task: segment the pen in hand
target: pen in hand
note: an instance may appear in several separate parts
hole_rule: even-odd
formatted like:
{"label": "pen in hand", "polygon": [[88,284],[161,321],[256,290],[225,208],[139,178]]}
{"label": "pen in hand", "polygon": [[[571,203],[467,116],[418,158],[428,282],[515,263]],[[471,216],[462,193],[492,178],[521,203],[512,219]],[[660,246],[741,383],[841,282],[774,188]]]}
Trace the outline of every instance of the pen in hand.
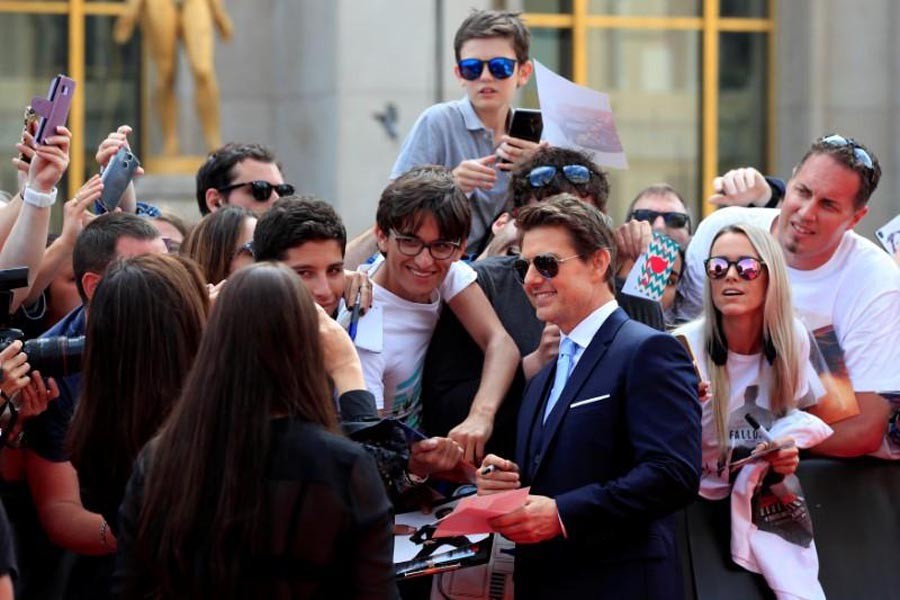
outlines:
{"label": "pen in hand", "polygon": [[759,434],[767,443],[775,443],[776,441],[772,436],[753,416],[749,414],[745,414],[745,419]]}
{"label": "pen in hand", "polygon": [[360,286],[357,291],[354,304],[351,310],[351,318],[348,329],[348,333],[351,340],[355,340],[360,313],[362,286]]}
{"label": "pen in hand", "polygon": [[492,464],[481,469],[481,475],[485,476],[491,473],[496,470],[496,465]]}

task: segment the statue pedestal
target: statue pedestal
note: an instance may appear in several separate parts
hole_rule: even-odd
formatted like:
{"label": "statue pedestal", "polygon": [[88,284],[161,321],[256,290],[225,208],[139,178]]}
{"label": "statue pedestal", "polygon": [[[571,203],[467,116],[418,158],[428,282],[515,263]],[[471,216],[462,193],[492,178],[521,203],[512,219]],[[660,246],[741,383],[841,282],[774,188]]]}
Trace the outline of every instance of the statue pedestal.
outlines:
{"label": "statue pedestal", "polygon": [[135,180],[137,197],[139,201],[151,204],[166,212],[172,212],[184,219],[186,223],[194,224],[201,218],[195,198],[195,177],[191,175],[169,175],[147,174]]}
{"label": "statue pedestal", "polygon": [[146,173],[135,180],[136,193],[139,201],[155,205],[163,211],[175,213],[191,225],[201,219],[195,198],[196,172],[206,159],[206,156],[182,156],[172,157],[150,156],[142,163]]}

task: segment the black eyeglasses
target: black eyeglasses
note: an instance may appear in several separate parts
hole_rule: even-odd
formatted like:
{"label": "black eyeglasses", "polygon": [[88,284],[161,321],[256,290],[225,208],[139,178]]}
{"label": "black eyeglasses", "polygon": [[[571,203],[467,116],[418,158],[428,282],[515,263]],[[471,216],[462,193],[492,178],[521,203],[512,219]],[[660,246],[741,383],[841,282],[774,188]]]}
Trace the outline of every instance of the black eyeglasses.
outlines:
{"label": "black eyeglasses", "polygon": [[525,259],[520,257],[513,263],[513,267],[521,283],[523,283],[532,264],[539,274],[546,279],[551,279],[557,276],[559,272],[560,264],[575,258],[580,258],[580,254],[561,259],[550,253],[537,255],[532,259]]}
{"label": "black eyeglasses", "polygon": [[243,186],[250,186],[250,190],[253,197],[256,201],[263,202],[267,201],[270,197],[273,189],[278,193],[279,197],[283,197],[293,195],[295,191],[294,185],[288,184],[272,184],[263,180],[254,180],[254,181],[231,184],[222,188],[218,188],[218,192],[227,192]]}
{"label": "black eyeglasses", "polygon": [[646,209],[636,209],[631,212],[630,218],[640,221],[646,221],[651,223],[655,222],[658,217],[662,216],[666,226],[675,229],[687,228],[690,224],[690,217],[686,213],[676,212],[663,212]]}
{"label": "black eyeglasses", "polygon": [[501,57],[497,57],[487,60],[482,60],[474,58],[459,60],[457,64],[461,78],[470,81],[478,79],[482,74],[484,65],[487,65],[490,73],[496,79],[506,79],[512,76],[515,70],[516,59]]}
{"label": "black eyeglasses", "polygon": [[874,161],[868,152],[858,144],[855,140],[836,134],[831,134],[821,138],[819,142],[834,147],[843,147],[847,146],[851,147],[854,156],[859,163],[871,171],[874,171]]}
{"label": "black eyeglasses", "polygon": [[411,257],[415,257],[419,255],[424,248],[427,248],[432,258],[436,260],[445,260],[451,258],[457,250],[461,248],[461,243],[440,240],[428,243],[414,236],[404,236],[392,230],[391,234],[397,242],[397,247],[401,254]]}
{"label": "black eyeglasses", "polygon": [[528,174],[527,178],[531,187],[536,188],[544,187],[552,182],[557,173],[561,171],[564,177],[572,184],[581,185],[588,183],[591,177],[591,172],[585,165],[564,165],[561,169],[555,166],[544,165],[533,168]]}
{"label": "black eyeglasses", "polygon": [[718,280],[724,278],[727,274],[730,268],[734,265],[737,275],[741,278],[748,281],[752,281],[759,277],[765,265],[764,262],[754,257],[744,256],[739,258],[735,261],[731,261],[722,256],[718,256],[706,258],[705,264],[707,275],[710,279]]}

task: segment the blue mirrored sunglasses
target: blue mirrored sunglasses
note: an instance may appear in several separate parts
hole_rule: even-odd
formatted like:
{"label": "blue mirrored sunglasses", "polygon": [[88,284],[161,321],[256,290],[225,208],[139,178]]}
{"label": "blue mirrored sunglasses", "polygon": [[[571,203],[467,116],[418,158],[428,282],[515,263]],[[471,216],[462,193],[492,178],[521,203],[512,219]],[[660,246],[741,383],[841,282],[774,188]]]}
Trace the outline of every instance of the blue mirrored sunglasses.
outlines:
{"label": "blue mirrored sunglasses", "polygon": [[[536,167],[529,172],[527,178],[531,187],[536,188],[543,187],[551,183],[556,174],[560,169],[554,166],[545,165]],[[589,183],[591,175],[590,171],[585,165],[564,165],[561,170],[564,177],[572,184],[581,185]]]}
{"label": "blue mirrored sunglasses", "polygon": [[488,70],[495,79],[505,79],[511,77],[515,72],[516,59],[504,57],[497,57],[487,60],[482,60],[474,58],[459,60],[458,65],[460,75],[463,79],[471,81],[478,79],[481,75],[483,71],[484,65],[488,65]]}

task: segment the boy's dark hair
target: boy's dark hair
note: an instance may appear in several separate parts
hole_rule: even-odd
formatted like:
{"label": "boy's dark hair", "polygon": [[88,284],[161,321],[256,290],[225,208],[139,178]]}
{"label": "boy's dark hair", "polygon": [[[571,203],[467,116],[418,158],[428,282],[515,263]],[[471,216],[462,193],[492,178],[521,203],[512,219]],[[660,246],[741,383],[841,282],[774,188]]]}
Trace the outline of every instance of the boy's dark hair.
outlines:
{"label": "boy's dark hair", "polygon": [[516,220],[520,247],[525,233],[539,227],[561,227],[567,230],[575,250],[583,261],[600,249],[606,249],[611,257],[605,278],[610,289],[615,294],[614,280],[616,269],[617,248],[611,226],[611,219],[591,205],[570,194],[560,194],[543,202],[525,207],[519,213]]}
{"label": "boy's dark hair", "polygon": [[281,165],[270,150],[258,144],[246,144],[228,143],[210,153],[196,174],[196,198],[201,215],[208,215],[210,211],[206,203],[206,192],[209,188],[218,190],[231,184],[233,179],[232,171],[235,165],[248,159],[252,159],[265,163],[275,163],[281,171]]}
{"label": "boy's dark hair", "polygon": [[385,235],[389,235],[392,230],[402,234],[413,234],[420,227],[426,215],[432,215],[437,223],[441,239],[448,241],[466,241],[470,231],[471,213],[466,195],[456,185],[451,171],[445,167],[433,165],[428,165],[413,168],[390,183],[383,191],[376,212],[376,225]]}
{"label": "boy's dark hair", "polygon": [[154,226],[144,218],[129,213],[108,213],[97,217],[87,225],[77,238],[73,251],[73,268],[77,290],[84,304],[89,303],[82,284],[83,275],[87,272],[103,274],[108,266],[116,257],[116,246],[119,239],[125,237],[148,241],[159,238],[160,234]]}
{"label": "boy's dark hair", "polygon": [[[878,185],[882,171],[878,160],[873,151],[855,140],[844,136],[833,134],[817,139],[807,151],[794,169],[794,173],[798,172],[809,158],[816,155],[827,155],[846,168],[855,172],[859,178],[859,187],[854,203],[854,207],[857,211],[865,206]],[[866,154],[873,167],[868,167],[864,162]],[[847,143],[838,143],[829,141],[833,139],[840,139]]]}
{"label": "boy's dark hair", "polygon": [[254,256],[257,261],[282,261],[287,250],[309,241],[336,240],[340,246],[342,256],[346,248],[346,230],[341,219],[331,206],[322,200],[312,196],[291,196],[278,199],[272,206],[259,220],[254,231],[253,242]]}
{"label": "boy's dark hair", "polygon": [[[565,193],[574,195],[594,205],[600,212],[605,212],[610,187],[607,176],[591,159],[587,154],[576,150],[558,147],[540,148],[527,162],[523,163],[512,173],[509,186],[512,208],[521,208],[533,200],[540,202],[550,197]],[[528,176],[531,170],[541,166],[551,166],[559,169],[551,182],[544,186],[536,188],[531,186]],[[563,175],[562,168],[566,165],[583,165],[591,172],[590,181],[584,184],[573,184]]]}
{"label": "boy's dark hair", "polygon": [[454,39],[454,47],[456,62],[460,60],[462,45],[472,39],[493,38],[497,37],[511,40],[517,61],[521,64],[528,60],[531,38],[531,34],[520,18],[521,13],[517,12],[486,10],[473,10],[457,29]]}

